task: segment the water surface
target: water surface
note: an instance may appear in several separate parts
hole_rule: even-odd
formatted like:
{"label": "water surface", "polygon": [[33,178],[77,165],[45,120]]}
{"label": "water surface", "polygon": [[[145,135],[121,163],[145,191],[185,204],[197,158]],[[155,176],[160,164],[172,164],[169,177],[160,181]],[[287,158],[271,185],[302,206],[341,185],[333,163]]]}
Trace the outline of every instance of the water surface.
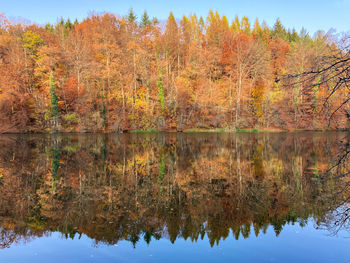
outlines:
{"label": "water surface", "polygon": [[1,135],[0,141],[0,262],[250,262],[350,262],[349,248],[350,242],[348,215],[350,191],[349,163],[347,156],[350,138],[349,133],[335,132],[302,132],[298,133],[266,133],[154,134],[20,135]]}

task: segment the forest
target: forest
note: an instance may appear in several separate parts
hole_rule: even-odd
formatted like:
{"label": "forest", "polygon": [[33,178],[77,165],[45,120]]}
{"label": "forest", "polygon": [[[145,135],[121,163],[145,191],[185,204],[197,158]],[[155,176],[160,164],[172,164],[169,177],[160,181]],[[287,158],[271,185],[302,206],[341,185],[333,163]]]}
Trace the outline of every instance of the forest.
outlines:
{"label": "forest", "polygon": [[[237,17],[231,22],[223,15],[211,10],[206,18],[198,17],[194,14],[177,19],[171,13],[166,21],[160,21],[147,15],[146,11],[139,18],[131,9],[127,15],[122,16],[109,13],[91,14],[81,22],[62,19],[55,24],[40,25],[12,22],[0,13],[0,133],[23,132],[115,132],[148,131],[183,131],[197,129],[234,131],[245,129],[278,130],[293,130],[306,129],[317,130],[349,128],[350,108],[344,100],[349,94],[348,87],[337,91],[337,83],[330,77],[328,82],[319,82],[317,78],[301,78],[302,72],[316,72],[328,66],[326,59],[345,52],[329,35],[319,31],[311,37],[304,28],[299,32],[285,28],[278,18],[272,27],[257,19],[253,22],[246,17]],[[339,67],[326,73],[331,76],[339,76]]]}

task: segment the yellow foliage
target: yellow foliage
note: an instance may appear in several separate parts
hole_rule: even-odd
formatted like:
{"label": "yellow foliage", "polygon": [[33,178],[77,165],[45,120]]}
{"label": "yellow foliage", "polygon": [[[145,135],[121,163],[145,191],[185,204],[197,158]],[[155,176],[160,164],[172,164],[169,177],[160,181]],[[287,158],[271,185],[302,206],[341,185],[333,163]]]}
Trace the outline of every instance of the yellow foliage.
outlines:
{"label": "yellow foliage", "polygon": [[106,58],[106,56],[104,54],[98,53],[96,56],[97,59],[101,61],[105,60]]}
{"label": "yellow foliage", "polygon": [[283,98],[283,91],[280,86],[282,85],[278,84],[275,83],[273,87],[269,97],[271,102],[274,103],[281,101]]}
{"label": "yellow foliage", "polygon": [[271,158],[268,163],[265,160],[264,165],[265,167],[269,167],[268,168],[271,172],[271,174],[275,177],[280,178],[283,172],[283,164],[282,160],[281,160],[277,158]]}
{"label": "yellow foliage", "polygon": [[140,99],[136,99],[135,102],[135,109],[140,110],[144,109],[145,108],[147,104],[145,100]]}
{"label": "yellow foliage", "polygon": [[265,87],[263,83],[258,83],[252,88],[251,95],[252,104],[253,106],[255,115],[258,119],[262,119],[263,115],[263,105],[265,98]]}

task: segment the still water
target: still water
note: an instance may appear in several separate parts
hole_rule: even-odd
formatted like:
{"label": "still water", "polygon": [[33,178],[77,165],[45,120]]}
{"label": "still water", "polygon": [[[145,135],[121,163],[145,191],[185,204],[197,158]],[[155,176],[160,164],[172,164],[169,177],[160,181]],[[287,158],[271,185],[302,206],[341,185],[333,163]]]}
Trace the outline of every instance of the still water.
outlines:
{"label": "still water", "polygon": [[350,205],[350,161],[347,154],[350,150],[350,134],[341,132],[299,132],[293,133],[249,133],[155,134],[19,135],[0,135],[0,262],[200,262],[350,262]]}

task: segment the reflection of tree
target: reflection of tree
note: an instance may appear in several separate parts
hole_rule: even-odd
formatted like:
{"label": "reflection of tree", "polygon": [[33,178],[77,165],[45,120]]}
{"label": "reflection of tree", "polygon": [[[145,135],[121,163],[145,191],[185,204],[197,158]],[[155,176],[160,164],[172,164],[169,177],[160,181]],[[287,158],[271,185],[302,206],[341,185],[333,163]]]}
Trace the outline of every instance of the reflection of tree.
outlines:
{"label": "reflection of tree", "polygon": [[51,170],[52,178],[52,190],[54,191],[55,189],[57,177],[58,169],[59,169],[59,165],[60,155],[59,150],[56,143],[54,144],[52,151],[52,172]]}
{"label": "reflection of tree", "polygon": [[37,237],[42,235],[37,234],[33,234],[30,230],[24,230],[24,232],[20,232],[12,230],[6,230],[2,228],[0,228],[0,249],[8,248],[13,244],[23,242],[21,243],[26,243]]}
{"label": "reflection of tree", "polygon": [[328,214],[327,215],[324,222],[322,222],[320,227],[327,229],[332,235],[336,235],[340,232],[345,230],[346,231],[350,231],[350,209],[349,205],[346,204],[336,209]]}
{"label": "reflection of tree", "polygon": [[278,236],[286,223],[298,223],[303,226],[311,216],[321,225],[332,221],[337,211],[347,204],[349,195],[347,191],[348,177],[339,175],[347,168],[327,170],[338,162],[338,140],[345,136],[340,133],[297,133],[293,134],[241,134],[181,135],[177,134],[161,135],[66,135],[58,137],[8,136],[0,138],[0,160],[3,177],[0,187],[0,223],[3,231],[2,238],[6,248],[18,240],[32,236],[38,236],[58,230],[68,239],[84,233],[98,242],[113,244],[121,240],[129,240],[134,246],[142,238],[148,243],[163,237],[174,243],[178,237],[195,241],[207,235],[212,245],[228,237],[231,230],[236,239],[264,233],[271,225]]}
{"label": "reflection of tree", "polygon": [[337,204],[337,207],[335,209],[328,212],[323,221],[318,222],[318,228],[326,229],[333,235],[337,235],[339,232],[346,231],[350,232],[350,209],[349,205],[350,199],[350,186],[349,173],[350,175],[349,167],[350,140],[349,133],[348,133],[339,140],[338,144],[337,157],[335,162],[328,168],[327,172],[332,178],[336,182],[343,181],[343,184],[339,187],[337,189],[334,194],[330,198],[334,200]]}

